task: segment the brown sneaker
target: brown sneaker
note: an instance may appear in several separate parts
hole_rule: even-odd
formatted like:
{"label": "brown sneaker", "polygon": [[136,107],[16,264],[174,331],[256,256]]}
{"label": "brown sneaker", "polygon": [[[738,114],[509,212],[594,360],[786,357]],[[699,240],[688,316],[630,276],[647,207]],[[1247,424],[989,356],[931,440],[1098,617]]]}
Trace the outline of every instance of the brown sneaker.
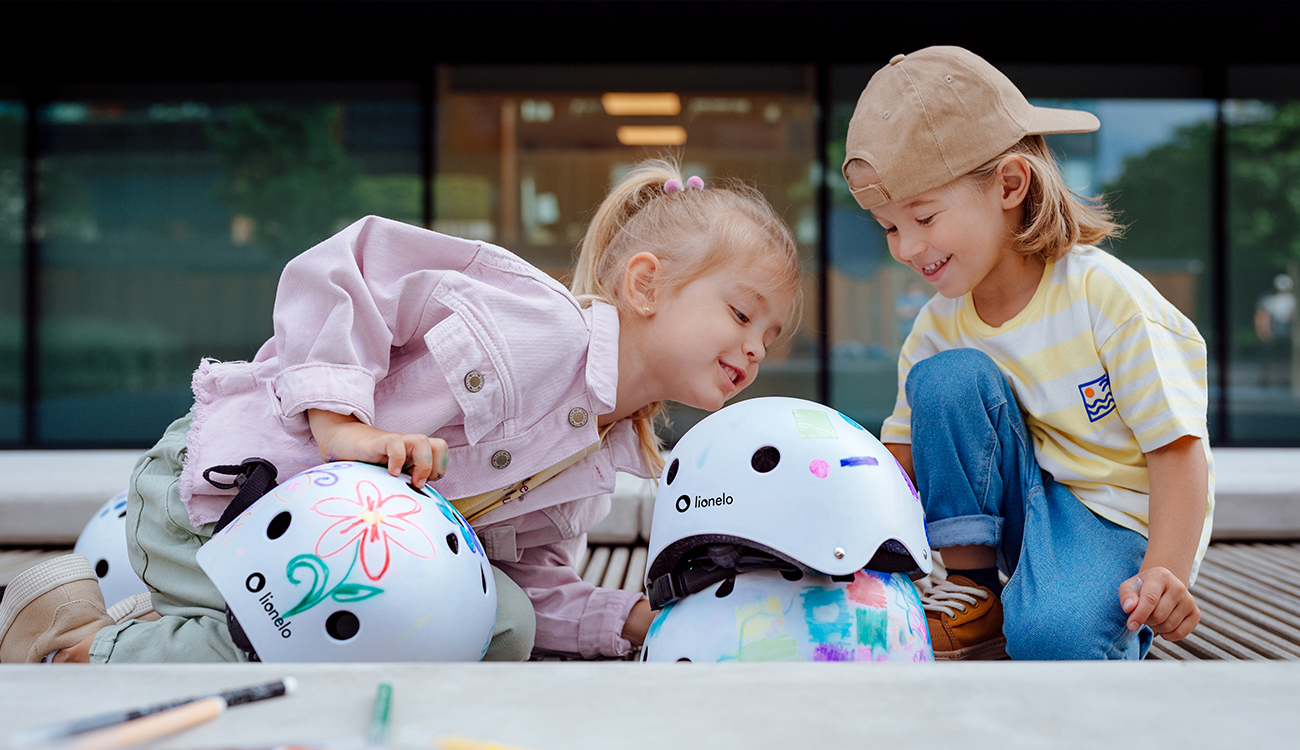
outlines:
{"label": "brown sneaker", "polygon": [[115,623],[120,624],[129,620],[155,621],[161,618],[155,611],[149,591],[131,596],[122,600],[107,609],[108,616],[113,619]]}
{"label": "brown sneaker", "polygon": [[989,660],[1008,659],[1005,649],[1006,639],[1003,633],[1003,611],[999,598],[986,587],[980,586],[964,576],[953,576],[939,583],[921,596],[936,660]]}
{"label": "brown sneaker", "polygon": [[36,663],[54,651],[76,645],[102,628],[114,624],[114,620],[107,614],[97,577],[88,560],[83,555],[69,554],[46,561],[23,572],[8,585],[0,602],[0,663]]}

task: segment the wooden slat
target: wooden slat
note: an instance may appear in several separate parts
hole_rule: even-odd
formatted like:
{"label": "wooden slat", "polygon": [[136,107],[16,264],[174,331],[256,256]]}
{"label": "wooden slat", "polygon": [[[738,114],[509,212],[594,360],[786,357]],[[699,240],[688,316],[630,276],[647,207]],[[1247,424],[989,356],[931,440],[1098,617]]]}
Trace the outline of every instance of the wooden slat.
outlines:
{"label": "wooden slat", "polygon": [[1215,550],[1215,561],[1225,569],[1259,584],[1267,586],[1274,591],[1288,595],[1300,605],[1300,586],[1295,585],[1294,580],[1289,571],[1277,567],[1264,561],[1259,561],[1240,551],[1226,547]]}
{"label": "wooden slat", "polygon": [[620,589],[626,577],[626,570],[630,555],[628,547],[616,547],[611,550],[610,558],[605,572],[601,580],[600,587],[608,589]]}
{"label": "wooden slat", "polygon": [[644,576],[647,563],[648,549],[642,546],[638,546],[633,551],[628,566],[627,574],[622,587],[624,591],[639,592],[644,591]]}
{"label": "wooden slat", "polygon": [[584,581],[593,585],[598,585],[602,582],[607,565],[610,558],[610,547],[602,547],[593,548],[582,575]]}

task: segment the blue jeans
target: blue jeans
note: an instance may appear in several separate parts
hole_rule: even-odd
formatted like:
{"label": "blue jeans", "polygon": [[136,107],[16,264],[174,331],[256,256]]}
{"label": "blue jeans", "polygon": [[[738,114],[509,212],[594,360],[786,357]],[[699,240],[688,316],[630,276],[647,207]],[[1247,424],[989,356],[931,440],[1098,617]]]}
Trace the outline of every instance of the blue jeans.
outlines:
{"label": "blue jeans", "polygon": [[1002,596],[1007,652],[1014,659],[1142,659],[1154,635],[1147,626],[1130,633],[1117,595],[1118,585],[1138,572],[1148,543],[1144,536],[1095,515],[1069,489],[1041,471],[1014,392],[992,359],[978,350],[960,349],[941,352],[916,364],[908,375],[906,392],[911,411],[912,449],[918,489],[924,502],[930,546],[939,549],[970,544],[996,548],[1000,566],[1010,577]]}

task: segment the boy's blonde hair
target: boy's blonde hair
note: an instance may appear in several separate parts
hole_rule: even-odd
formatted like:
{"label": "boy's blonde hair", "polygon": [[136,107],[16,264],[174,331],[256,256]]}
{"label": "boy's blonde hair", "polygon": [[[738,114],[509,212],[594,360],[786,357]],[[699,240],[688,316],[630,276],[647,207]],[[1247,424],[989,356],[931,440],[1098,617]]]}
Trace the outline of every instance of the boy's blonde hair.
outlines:
{"label": "boy's blonde hair", "polygon": [[1018,155],[1026,161],[1030,174],[1029,190],[1022,207],[1023,211],[1020,224],[1012,239],[1015,251],[1024,257],[1038,257],[1045,261],[1055,261],[1080,244],[1091,245],[1121,234],[1123,229],[1101,197],[1083,197],[1072,191],[1065,182],[1058,163],[1041,135],[1028,135],[998,156],[961,177],[959,181],[971,180],[983,188],[995,181],[997,167],[1007,156]]}
{"label": "boy's blonde hair", "polygon": [[[730,263],[769,262],[775,269],[768,290],[792,291],[794,300],[783,327],[783,338],[792,333],[802,312],[801,271],[796,242],[788,227],[759,191],[736,180],[699,190],[690,188],[666,194],[665,183],[672,179],[687,184],[677,163],[670,159],[652,159],[638,164],[617,183],[599,207],[581,243],[570,290],[583,305],[597,299],[617,307],[620,317],[636,313],[623,291],[628,259],[642,251],[653,253],[661,262],[661,275],[656,278],[656,292],[669,293]],[[663,466],[655,423],[664,412],[662,402],[652,403],[632,416],[646,460],[658,472]]]}

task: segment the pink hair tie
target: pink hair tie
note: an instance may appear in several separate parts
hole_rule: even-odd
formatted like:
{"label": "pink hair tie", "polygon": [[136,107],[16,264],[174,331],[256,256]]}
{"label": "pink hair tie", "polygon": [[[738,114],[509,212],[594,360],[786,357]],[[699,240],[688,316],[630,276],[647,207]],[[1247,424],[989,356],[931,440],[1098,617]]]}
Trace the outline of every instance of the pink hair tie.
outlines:
{"label": "pink hair tie", "polygon": [[686,183],[687,187],[702,191],[704,188],[704,184],[703,179],[696,175],[689,178]]}
{"label": "pink hair tie", "polygon": [[665,182],[663,189],[665,194],[671,194],[677,192],[682,191],[683,187],[681,182],[675,178],[671,178]]}

